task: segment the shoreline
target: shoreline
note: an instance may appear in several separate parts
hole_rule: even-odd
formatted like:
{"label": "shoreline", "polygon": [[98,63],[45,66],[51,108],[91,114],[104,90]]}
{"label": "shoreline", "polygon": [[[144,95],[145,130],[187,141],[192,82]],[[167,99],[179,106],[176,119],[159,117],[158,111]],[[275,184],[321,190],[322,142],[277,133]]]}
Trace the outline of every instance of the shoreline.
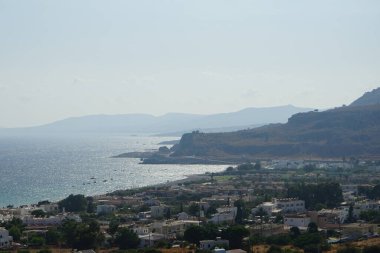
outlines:
{"label": "shoreline", "polygon": [[[207,172],[195,174],[189,174],[184,176],[184,178],[160,183],[146,185],[144,186],[138,186],[127,188],[119,189],[108,192],[106,192],[98,194],[92,194],[86,195],[82,193],[75,193],[77,194],[72,193],[61,199],[57,200],[53,200],[51,201],[47,199],[39,200],[35,203],[22,204],[17,206],[16,205],[8,204],[14,207],[15,208],[28,207],[33,206],[37,206],[39,201],[40,202],[44,201],[48,201],[51,203],[57,203],[65,198],[71,194],[76,195],[81,194],[79,195],[83,195],[86,197],[91,197],[95,198],[103,196],[111,195],[119,191],[137,190],[141,189],[141,190],[148,187],[158,187],[171,186],[181,184],[188,182],[191,182],[200,181],[210,176],[206,173],[217,173],[224,172],[228,166],[232,166],[228,164],[225,164],[226,167],[222,170],[218,172]],[[1,210],[8,209],[8,207],[3,205],[0,209]]]}

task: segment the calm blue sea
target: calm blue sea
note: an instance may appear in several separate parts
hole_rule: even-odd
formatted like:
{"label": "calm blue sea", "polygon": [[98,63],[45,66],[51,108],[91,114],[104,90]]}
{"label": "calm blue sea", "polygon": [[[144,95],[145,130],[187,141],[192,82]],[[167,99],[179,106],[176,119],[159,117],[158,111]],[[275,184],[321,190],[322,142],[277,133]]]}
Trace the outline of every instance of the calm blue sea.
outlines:
{"label": "calm blue sea", "polygon": [[17,206],[25,204],[36,203],[41,200],[49,200],[54,201],[62,199],[72,193],[90,195],[106,193],[119,189],[124,189],[149,185],[181,179],[188,175],[209,172],[223,171],[228,166],[220,165],[145,165],[139,164],[139,159],[115,158],[110,157],[124,152],[149,150],[158,148],[161,141],[172,140],[176,138],[163,137],[113,135],[86,135],[54,136],[0,136],[0,208],[10,204]]}

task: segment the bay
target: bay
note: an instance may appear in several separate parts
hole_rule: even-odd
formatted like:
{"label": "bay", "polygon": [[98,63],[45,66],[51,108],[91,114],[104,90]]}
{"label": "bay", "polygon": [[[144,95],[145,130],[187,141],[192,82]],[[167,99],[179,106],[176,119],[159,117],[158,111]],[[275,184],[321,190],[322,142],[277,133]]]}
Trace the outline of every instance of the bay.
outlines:
{"label": "bay", "polygon": [[120,135],[115,134],[105,135],[83,134],[85,135],[75,135],[13,136],[0,136],[0,208],[10,204],[16,206],[34,203],[43,200],[57,201],[64,198],[70,194],[83,194],[87,196],[107,193],[120,189],[128,189],[183,179],[187,175],[223,171],[227,165],[141,165],[139,159],[119,158],[110,158],[111,156],[126,152],[151,150],[158,148],[160,142],[176,139],[173,137],[163,137]]}

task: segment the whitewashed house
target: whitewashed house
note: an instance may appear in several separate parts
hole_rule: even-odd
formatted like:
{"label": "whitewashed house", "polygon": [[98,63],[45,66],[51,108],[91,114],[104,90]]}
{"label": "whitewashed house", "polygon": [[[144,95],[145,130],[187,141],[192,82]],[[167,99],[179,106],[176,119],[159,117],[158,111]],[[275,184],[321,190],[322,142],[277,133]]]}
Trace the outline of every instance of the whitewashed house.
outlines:
{"label": "whitewashed house", "polygon": [[310,217],[309,217],[305,214],[288,214],[284,216],[284,225],[288,227],[295,227],[304,228],[308,227],[308,226],[311,221]]}
{"label": "whitewashed house", "polygon": [[9,236],[9,231],[4,228],[0,227],[0,249],[6,248],[10,248],[12,245],[13,240],[12,236]]}

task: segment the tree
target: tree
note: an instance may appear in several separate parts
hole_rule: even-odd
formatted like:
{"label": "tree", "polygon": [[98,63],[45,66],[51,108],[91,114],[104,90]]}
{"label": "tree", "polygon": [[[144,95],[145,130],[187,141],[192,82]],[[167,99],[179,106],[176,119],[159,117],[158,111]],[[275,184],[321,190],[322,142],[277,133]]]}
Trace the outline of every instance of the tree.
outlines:
{"label": "tree", "polygon": [[238,200],[234,202],[234,206],[237,207],[237,213],[235,218],[235,222],[238,224],[242,224],[243,222],[243,220],[245,217],[246,219],[249,214],[249,211],[247,211],[246,205],[244,201],[242,200]]}
{"label": "tree", "polygon": [[260,216],[260,219],[263,219],[261,218],[268,215],[266,211],[261,207],[256,211],[255,216]]}
{"label": "tree", "polygon": [[137,248],[140,242],[140,240],[137,235],[136,233],[135,233],[131,230],[127,228],[120,228],[116,234],[115,242],[121,250]]}
{"label": "tree", "polygon": [[329,208],[337,207],[343,200],[342,190],[339,183],[335,182],[325,182],[327,183],[311,184],[306,184],[302,183],[300,184],[296,184],[288,186],[288,197],[295,197],[300,199],[305,200],[305,207],[308,209],[315,209],[318,204],[322,204]]}
{"label": "tree", "polygon": [[353,215],[353,204],[350,204],[349,209],[348,216],[346,220],[345,221],[346,223],[350,223],[355,221],[355,219]]}
{"label": "tree", "polygon": [[248,236],[250,231],[243,226],[239,225],[233,225],[235,226],[231,226],[226,229],[222,230],[222,238],[225,239],[229,240],[229,244],[231,248],[242,248],[242,240],[243,238]]}
{"label": "tree", "polygon": [[29,245],[34,246],[40,247],[45,244],[45,240],[42,236],[36,235],[34,235],[34,237],[33,235],[29,241]]}
{"label": "tree", "polygon": [[94,220],[90,220],[85,223],[79,223],[73,220],[67,220],[63,222],[60,228],[64,239],[65,239],[67,246],[74,248],[80,249],[97,248],[104,239],[104,235],[100,231],[100,227],[98,223]]}
{"label": "tree", "polygon": [[309,232],[307,233],[317,233],[318,231],[318,227],[316,223],[314,222],[310,222],[308,225],[307,231]]}
{"label": "tree", "polygon": [[363,251],[363,253],[379,253],[380,251],[380,246],[376,245],[372,245],[374,246],[369,246],[364,248]]}
{"label": "tree", "polygon": [[361,251],[357,248],[350,246],[346,246],[345,248],[339,249],[338,248],[337,253],[360,253]]}
{"label": "tree", "polygon": [[37,251],[37,253],[51,253],[53,252],[49,249],[44,249]]}
{"label": "tree", "polygon": [[39,209],[35,210],[34,209],[31,213],[33,216],[38,217],[45,217],[46,215],[46,214],[43,210]]}
{"label": "tree", "polygon": [[87,213],[94,213],[96,209],[95,206],[93,197],[88,197],[86,198],[87,202]]}
{"label": "tree", "polygon": [[194,203],[192,203],[188,208],[188,213],[193,216],[195,216],[199,215],[200,207],[198,204]]}
{"label": "tree", "polygon": [[46,232],[46,244],[51,245],[56,245],[59,243],[61,236],[61,234],[57,229],[51,228]]}
{"label": "tree", "polygon": [[9,235],[12,236],[14,241],[20,241],[20,240],[22,233],[19,227],[18,227],[14,225],[9,229]]}
{"label": "tree", "polygon": [[244,163],[246,164],[241,164],[237,166],[237,170],[240,171],[247,171],[254,170],[254,165],[251,163]]}
{"label": "tree", "polygon": [[301,233],[299,228],[297,227],[291,227],[290,230],[290,235],[292,239],[293,237],[293,239],[298,237]]}
{"label": "tree", "polygon": [[372,199],[380,199],[380,184],[376,184],[378,185],[375,185],[375,187],[372,187],[374,188],[370,191],[369,196]]}
{"label": "tree", "polygon": [[309,245],[318,245],[322,243],[322,238],[319,233],[306,233],[299,235],[293,242],[294,246],[301,248],[304,248]]}
{"label": "tree", "polygon": [[282,251],[281,247],[273,245],[268,249],[267,253],[282,253]]}
{"label": "tree", "polygon": [[76,195],[71,194],[66,198],[58,202],[59,208],[61,209],[65,208],[65,211],[72,212],[83,212],[87,210],[87,199],[84,197],[85,196],[80,194]]}
{"label": "tree", "polygon": [[114,235],[118,230],[120,223],[120,221],[118,219],[114,218],[112,219],[111,220],[109,224],[109,227],[108,232],[110,235]]}
{"label": "tree", "polygon": [[199,246],[199,241],[202,240],[206,239],[205,236],[206,233],[204,228],[201,226],[190,226],[189,228],[185,230],[184,235],[184,239],[189,242],[192,243],[198,244]]}

